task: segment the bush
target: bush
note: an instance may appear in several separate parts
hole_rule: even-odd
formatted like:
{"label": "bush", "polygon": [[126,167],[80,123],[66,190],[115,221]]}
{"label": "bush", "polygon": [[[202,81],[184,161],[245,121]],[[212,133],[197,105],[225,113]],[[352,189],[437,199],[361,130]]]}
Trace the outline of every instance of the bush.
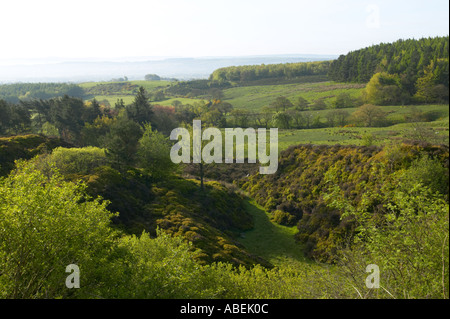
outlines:
{"label": "bush", "polygon": [[[98,273],[108,272],[105,268],[105,260],[114,244],[115,233],[109,226],[112,215],[106,208],[106,202],[101,202],[100,199],[90,200],[86,195],[84,186],[65,181],[55,173],[49,178],[34,169],[33,165],[19,163],[15,172],[0,182],[0,271],[0,298],[34,298],[85,297],[91,293],[95,295],[99,288]],[[68,274],[64,271],[69,264],[77,264],[82,274],[82,283],[87,289],[67,289],[64,284]]]}
{"label": "bush", "polygon": [[420,183],[425,186],[429,188],[434,192],[438,192],[443,195],[448,195],[449,187],[449,181],[448,170],[437,160],[432,158],[426,154],[424,154],[414,160],[411,164],[410,168],[405,172],[404,177],[404,183],[411,186],[416,183]]}
{"label": "bush", "polygon": [[294,226],[297,220],[297,218],[293,215],[283,211],[277,210],[273,212],[272,211],[271,219],[272,221],[281,225],[290,226]]}
{"label": "bush", "polygon": [[[367,192],[363,197],[359,205],[353,205],[342,198],[338,187],[328,198],[331,206],[345,210],[343,217],[352,217],[357,223],[357,231],[350,244],[346,249],[341,249],[340,258],[342,269],[347,270],[347,278],[354,278],[354,286],[362,295],[383,298],[448,298],[449,283],[448,279],[449,249],[448,237],[449,227],[449,205],[442,199],[437,196],[429,189],[420,184],[408,185],[400,183],[395,187],[388,185],[380,192]],[[370,264],[376,264],[380,270],[380,289],[368,290],[364,285],[365,267]],[[369,208],[371,202],[386,202],[376,214]]]}
{"label": "bush", "polygon": [[67,148],[59,147],[54,150],[53,151],[49,158],[50,161],[53,161],[62,174],[67,175],[73,174],[86,175],[94,173],[95,169],[108,163],[108,160],[105,153],[105,150],[97,147],[90,147],[78,148]]}

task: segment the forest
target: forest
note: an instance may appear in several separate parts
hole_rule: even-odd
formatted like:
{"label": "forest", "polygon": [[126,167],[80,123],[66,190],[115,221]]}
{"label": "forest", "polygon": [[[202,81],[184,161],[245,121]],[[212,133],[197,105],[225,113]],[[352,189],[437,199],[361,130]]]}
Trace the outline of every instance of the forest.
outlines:
{"label": "forest", "polygon": [[[448,42],[447,38],[404,40],[355,51],[334,61],[237,67],[216,70],[208,79],[178,82],[156,80],[69,84],[13,84],[0,86],[0,298],[154,298],[295,299],[299,298],[336,299],[346,298],[447,299],[449,288],[449,213],[448,78]],[[191,131],[195,118],[206,127],[228,127],[280,128],[278,171],[270,175],[258,174],[259,163],[230,164],[205,163],[173,164],[169,155],[173,142],[168,137],[173,128],[183,127]],[[81,269],[81,289],[68,289],[64,284],[68,275],[64,269],[74,263]],[[374,264],[380,268],[380,287],[372,288],[367,285],[367,266]],[[325,132],[336,134],[335,139],[319,140]],[[373,69],[358,69],[357,65],[376,65]],[[352,77],[348,77],[347,65],[354,65]],[[411,55],[417,56],[421,63],[411,63]],[[338,138],[352,135],[351,142]]]}
{"label": "forest", "polygon": [[271,81],[276,81],[286,79],[291,80],[299,77],[312,76],[325,76],[328,74],[331,62],[329,61],[325,61],[321,62],[304,62],[298,63],[276,64],[253,66],[244,66],[220,68],[214,71],[209,78],[210,81],[220,83],[227,82],[236,82],[241,83],[252,82],[260,80]]}
{"label": "forest", "polygon": [[413,98],[422,102],[448,101],[449,81],[449,41],[448,37],[442,37],[402,40],[392,43],[384,43],[348,53],[347,55],[342,55],[336,60],[331,63],[328,75],[333,81],[368,83],[372,86],[381,86],[384,92],[375,96],[368,96],[368,99],[379,103],[404,104],[410,102]]}

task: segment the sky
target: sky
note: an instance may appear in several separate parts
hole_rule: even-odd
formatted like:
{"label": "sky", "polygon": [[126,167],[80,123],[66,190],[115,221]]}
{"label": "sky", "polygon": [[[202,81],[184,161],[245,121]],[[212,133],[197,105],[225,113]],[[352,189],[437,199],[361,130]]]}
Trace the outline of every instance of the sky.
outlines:
{"label": "sky", "polygon": [[53,58],[81,59],[85,58],[116,59],[127,57],[190,57],[301,54],[317,54],[338,55],[383,42],[392,42],[400,39],[444,36],[449,34],[449,5],[447,0],[310,0],[161,0],[19,0],[9,1],[1,0],[0,5],[0,64],[18,60]]}

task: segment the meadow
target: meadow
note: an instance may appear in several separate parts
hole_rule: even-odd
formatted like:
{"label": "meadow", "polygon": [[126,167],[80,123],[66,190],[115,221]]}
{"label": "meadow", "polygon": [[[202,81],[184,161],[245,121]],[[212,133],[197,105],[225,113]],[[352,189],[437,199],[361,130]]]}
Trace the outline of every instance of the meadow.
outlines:
{"label": "meadow", "polygon": [[260,111],[262,107],[270,105],[278,96],[283,96],[291,100],[293,104],[300,96],[311,102],[323,98],[325,102],[331,105],[336,99],[336,96],[343,93],[347,93],[353,98],[358,98],[365,85],[357,84],[340,83],[330,82],[321,82],[317,83],[308,83],[258,86],[253,86],[237,87],[224,90],[224,100],[237,108],[253,111]]}
{"label": "meadow", "polygon": [[[323,127],[306,129],[279,129],[279,152],[293,145],[300,144],[383,145],[387,143],[402,141],[406,139],[419,138],[433,142],[448,144],[449,110],[448,105],[436,104],[411,105],[403,106],[381,106],[380,108],[387,114],[385,126],[381,127],[355,127],[351,125],[344,127],[327,127],[327,115],[335,110],[332,106],[338,95],[345,93],[355,100],[360,99],[364,86],[359,84],[329,82],[249,86],[235,87],[223,90],[223,100],[231,104],[236,109],[242,109],[257,113],[265,106],[270,105],[278,96],[285,96],[294,104],[300,96],[311,102],[322,98],[329,107],[323,110],[307,110],[311,117],[316,118]],[[112,107],[119,98],[127,105],[133,102],[136,88],[141,85],[151,94],[159,90],[163,90],[172,84],[168,81],[130,81],[128,82],[88,82],[80,84],[85,90],[89,90],[98,101],[108,101]],[[151,103],[166,106],[172,106],[175,100],[185,105],[192,105],[200,101],[206,101],[209,97],[203,96],[192,98],[166,95],[162,101]],[[405,119],[414,112],[420,112],[430,119],[426,122],[410,123]],[[347,112],[350,117],[357,107],[348,107],[339,109]]]}

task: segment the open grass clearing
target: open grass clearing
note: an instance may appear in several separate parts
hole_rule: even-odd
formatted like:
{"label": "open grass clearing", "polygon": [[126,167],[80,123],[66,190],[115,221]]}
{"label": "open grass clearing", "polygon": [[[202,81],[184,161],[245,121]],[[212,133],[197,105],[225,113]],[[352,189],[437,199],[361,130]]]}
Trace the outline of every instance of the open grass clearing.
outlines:
{"label": "open grass clearing", "polygon": [[252,216],[254,220],[254,228],[244,233],[239,241],[246,247],[248,251],[267,260],[276,266],[279,266],[287,264],[299,266],[304,263],[312,263],[309,259],[305,258],[302,252],[302,247],[295,241],[294,236],[297,231],[296,226],[289,227],[276,224],[270,221],[270,215],[260,206],[253,201],[247,200],[245,204],[247,210]]}

